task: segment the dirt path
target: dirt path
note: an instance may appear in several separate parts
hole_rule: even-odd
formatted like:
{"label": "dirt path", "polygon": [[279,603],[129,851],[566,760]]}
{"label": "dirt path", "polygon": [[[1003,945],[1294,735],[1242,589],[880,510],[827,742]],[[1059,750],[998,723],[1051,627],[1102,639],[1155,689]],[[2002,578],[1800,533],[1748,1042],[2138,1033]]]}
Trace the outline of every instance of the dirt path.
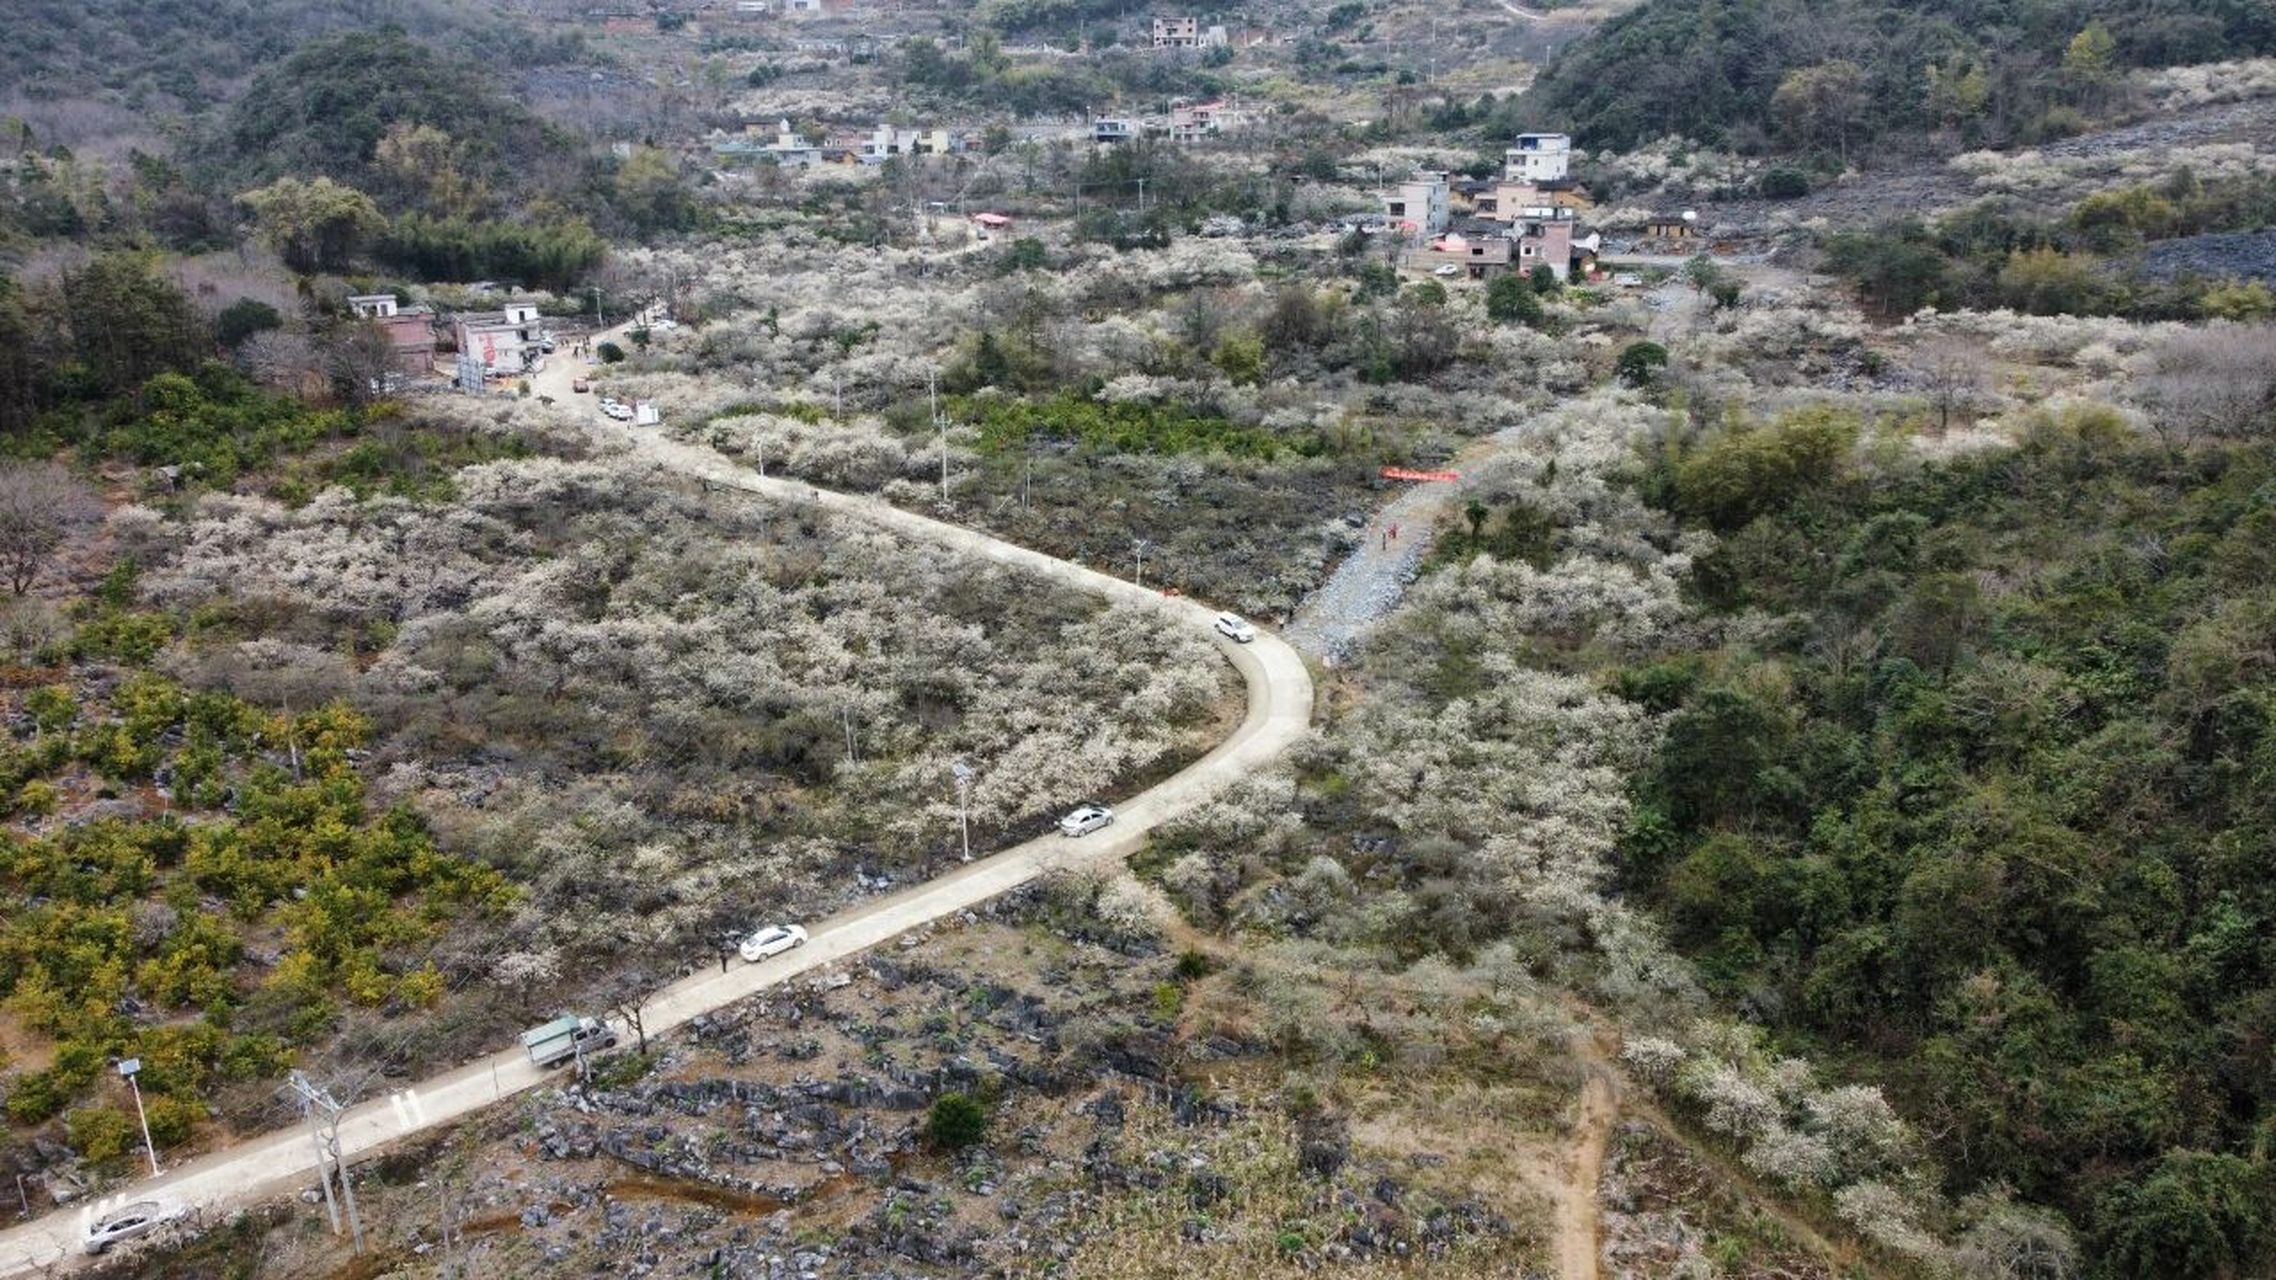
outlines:
{"label": "dirt path", "polygon": [[[1461,507],[1470,490],[1466,483],[1419,482],[1378,510],[1360,532],[1359,544],[1320,587],[1304,599],[1282,636],[1287,642],[1333,666],[1348,660],[1375,625],[1395,608],[1416,576],[1442,522]],[[1473,469],[1519,443],[1530,427],[1519,423],[1478,440],[1460,452],[1452,463],[1455,470]]]}
{"label": "dirt path", "polygon": [[1581,1032],[1573,1038],[1585,1071],[1579,1111],[1558,1170],[1560,1177],[1552,1189],[1554,1205],[1554,1250],[1559,1275],[1566,1280],[1597,1280],[1600,1271],[1601,1229],[1598,1194],[1608,1148],[1620,1115],[1622,1103],[1617,1074],[1610,1062],[1610,1047],[1598,1036]]}

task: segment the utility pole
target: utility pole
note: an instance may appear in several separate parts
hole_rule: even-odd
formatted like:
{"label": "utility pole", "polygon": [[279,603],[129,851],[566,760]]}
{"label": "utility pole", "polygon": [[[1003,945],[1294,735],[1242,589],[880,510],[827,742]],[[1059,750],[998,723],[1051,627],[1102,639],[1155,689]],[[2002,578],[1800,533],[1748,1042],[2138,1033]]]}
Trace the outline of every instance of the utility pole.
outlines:
{"label": "utility pole", "polygon": [[440,1193],[439,1231],[441,1248],[444,1255],[444,1263],[440,1274],[447,1280],[460,1280],[463,1275],[459,1257],[461,1205],[457,1187],[446,1181]]}
{"label": "utility pole", "polygon": [[960,834],[962,861],[969,863],[972,859],[969,835],[969,790],[974,771],[964,760],[958,759],[952,763],[952,771],[956,779],[958,791]]}
{"label": "utility pole", "polygon": [[1143,177],[1136,178],[1138,211],[1142,216],[1145,211],[1145,190],[1147,179]]}
{"label": "utility pole", "polygon": [[355,1253],[361,1255],[366,1247],[352,1184],[341,1155],[338,1133],[339,1121],[347,1108],[335,1100],[328,1090],[315,1085],[304,1072],[295,1069],[290,1076],[291,1087],[299,1094],[304,1115],[317,1149],[318,1167],[334,1232],[338,1233],[338,1212],[332,1197],[331,1177],[337,1171],[341,1198],[345,1203]]}
{"label": "utility pole", "polygon": [[160,1170],[147,1121],[146,1111],[139,1090],[137,1076],[141,1067],[140,1058],[126,1058],[117,1063],[117,1073],[128,1082],[133,1094],[152,1177],[159,1176]]}
{"label": "utility pole", "polygon": [[949,502],[949,459],[945,417],[940,412],[937,387],[937,371],[928,371],[928,393],[941,456],[941,500],[944,506]]}
{"label": "utility pole", "polygon": [[1136,560],[1135,572],[1133,581],[1135,585],[1143,587],[1143,556],[1149,542],[1143,537],[1134,539],[1133,543]]}

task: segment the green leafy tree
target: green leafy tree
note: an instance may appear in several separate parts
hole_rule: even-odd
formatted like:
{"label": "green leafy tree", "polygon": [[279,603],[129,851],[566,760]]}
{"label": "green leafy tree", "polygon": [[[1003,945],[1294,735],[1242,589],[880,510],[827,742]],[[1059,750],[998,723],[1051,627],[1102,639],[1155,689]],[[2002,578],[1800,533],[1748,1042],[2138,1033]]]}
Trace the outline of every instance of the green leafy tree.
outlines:
{"label": "green leafy tree", "polygon": [[2271,1197],[2276,1194],[2266,1167],[2235,1156],[2177,1149],[2164,1157],[2144,1178],[2116,1189],[2104,1200],[2099,1212],[2110,1266],[2117,1274],[2148,1279],[2167,1276],[2236,1277],[2263,1260],[2271,1232]]}
{"label": "green leafy tree", "polygon": [[1640,388],[1652,385],[1669,362],[1669,353],[1662,345],[1647,340],[1632,343],[1622,350],[1613,367],[1614,376],[1624,385]]}
{"label": "green leafy tree", "polygon": [[1496,323],[1507,324],[1515,323],[1538,327],[1543,320],[1545,314],[1537,293],[1525,279],[1513,273],[1497,274],[1488,284],[1486,295],[1487,315]]}
{"label": "green leafy tree", "polygon": [[267,303],[251,298],[240,298],[217,313],[214,323],[215,337],[223,346],[234,348],[245,339],[256,333],[280,329],[285,321],[277,309]]}
{"label": "green leafy tree", "polygon": [[1801,146],[1833,148],[1846,163],[1851,142],[1864,131],[1863,126],[1871,100],[1867,75],[1859,65],[1843,58],[1791,71],[1779,84],[1771,103],[1783,134]]}
{"label": "green leafy tree", "polygon": [[1720,530],[1732,531],[1806,490],[1828,482],[1838,473],[1859,431],[1855,418],[1828,408],[1793,410],[1764,426],[1730,431],[1696,450],[1680,466],[1675,480],[1679,506]]}
{"label": "green leafy tree", "polygon": [[1220,340],[1211,355],[1211,361],[1234,383],[1252,386],[1262,381],[1266,362],[1265,346],[1261,338],[1252,332],[1245,331],[1226,335]]}
{"label": "green leafy tree", "polygon": [[55,294],[68,338],[66,352],[82,367],[90,389],[110,396],[133,392],[161,372],[194,370],[211,349],[204,321],[183,291],[159,273],[155,257],[129,252],[99,255],[82,268],[62,274]]}
{"label": "green leafy tree", "polygon": [[309,181],[289,176],[239,195],[239,200],[253,213],[258,232],[297,272],[339,272],[347,269],[366,245],[386,228],[386,220],[369,195],[321,175]]}

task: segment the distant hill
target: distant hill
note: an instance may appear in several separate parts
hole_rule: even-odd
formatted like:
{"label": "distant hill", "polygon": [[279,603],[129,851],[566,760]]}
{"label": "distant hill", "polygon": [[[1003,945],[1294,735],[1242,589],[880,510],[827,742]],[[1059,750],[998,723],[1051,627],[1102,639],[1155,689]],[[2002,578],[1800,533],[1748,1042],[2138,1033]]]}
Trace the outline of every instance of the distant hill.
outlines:
{"label": "distant hill", "polygon": [[479,7],[433,0],[15,0],[0,7],[0,98],[42,102],[90,100],[154,115],[195,115],[227,100],[253,71],[272,65],[308,40],[348,30],[370,30],[392,25],[447,41],[468,54],[520,68],[573,55],[574,38],[542,38]]}
{"label": "distant hill", "polygon": [[374,193],[385,189],[377,152],[382,138],[397,126],[431,126],[448,136],[470,177],[494,182],[568,150],[573,144],[513,97],[473,61],[410,38],[399,30],[332,35],[310,42],[258,76],[196,148],[198,167],[236,191],[282,176],[326,176]]}
{"label": "distant hill", "polygon": [[[1529,93],[1529,114],[1567,126],[1590,148],[1623,148],[1671,134],[1713,143],[1853,151],[1872,138],[1948,126],[1975,142],[2033,141],[2069,132],[2112,102],[2125,69],[2229,59],[2276,50],[2276,7],[2265,0],[1719,0],[1648,0],[1560,52]],[[1801,77],[1782,99],[1780,89],[1799,73]]]}

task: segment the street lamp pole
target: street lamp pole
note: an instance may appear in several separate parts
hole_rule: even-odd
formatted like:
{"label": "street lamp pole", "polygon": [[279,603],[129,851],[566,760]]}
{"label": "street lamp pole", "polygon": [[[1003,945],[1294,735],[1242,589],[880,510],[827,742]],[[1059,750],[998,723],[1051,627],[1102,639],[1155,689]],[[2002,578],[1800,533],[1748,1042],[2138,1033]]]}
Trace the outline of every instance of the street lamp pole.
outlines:
{"label": "street lamp pole", "polygon": [[158,1176],[160,1172],[137,1079],[141,1064],[139,1057],[121,1060],[117,1065],[118,1074],[128,1082],[136,1104],[138,1119],[152,1176]]}
{"label": "street lamp pole", "polygon": [[1143,557],[1148,544],[1147,540],[1143,538],[1138,538],[1133,541],[1136,562],[1133,582],[1136,586],[1143,587]]}

